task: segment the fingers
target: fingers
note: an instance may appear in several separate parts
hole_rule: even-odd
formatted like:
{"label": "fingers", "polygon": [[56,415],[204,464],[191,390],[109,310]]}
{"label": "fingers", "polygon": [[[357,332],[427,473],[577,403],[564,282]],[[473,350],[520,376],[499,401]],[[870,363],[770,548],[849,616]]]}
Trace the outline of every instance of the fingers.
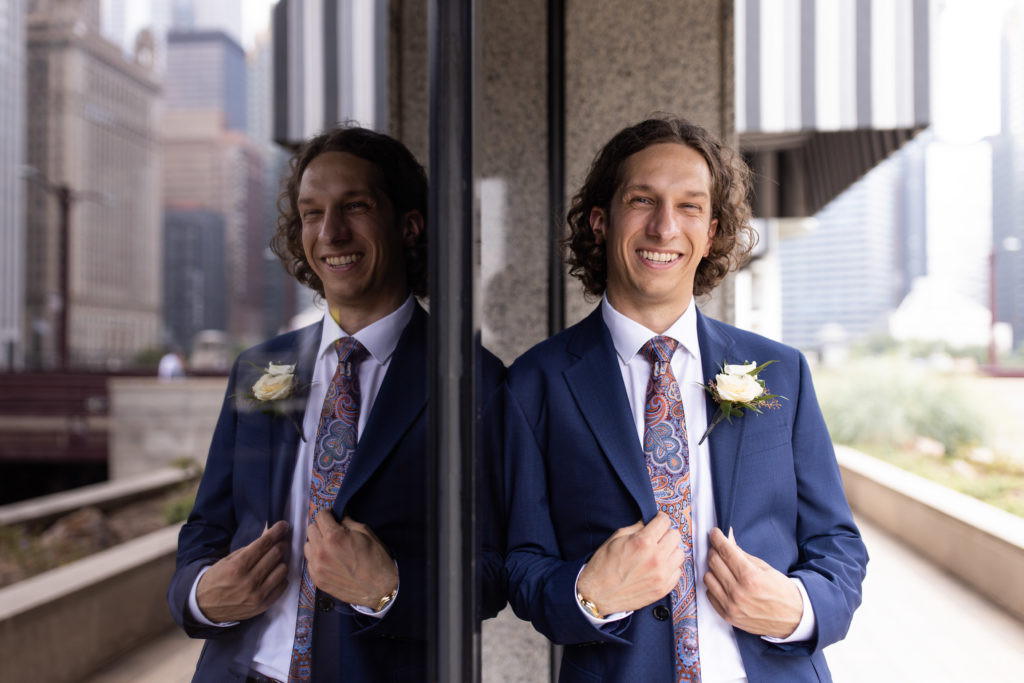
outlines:
{"label": "fingers", "polygon": [[609,538],[608,540],[634,534],[643,529],[645,525],[642,520],[639,520],[631,525],[617,529]]}
{"label": "fingers", "polygon": [[271,549],[286,539],[290,526],[287,521],[281,520],[265,530],[258,538],[248,545],[238,549],[238,559],[245,568],[250,569],[256,565]]}

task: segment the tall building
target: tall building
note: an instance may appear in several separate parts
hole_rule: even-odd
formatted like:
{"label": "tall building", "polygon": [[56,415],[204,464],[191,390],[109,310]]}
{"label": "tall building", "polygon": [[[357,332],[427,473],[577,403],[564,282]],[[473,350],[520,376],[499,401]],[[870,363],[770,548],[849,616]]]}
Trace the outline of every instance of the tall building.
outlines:
{"label": "tall building", "polygon": [[168,36],[165,113],[163,127],[165,209],[206,209],[220,214],[224,223],[225,282],[227,290],[227,317],[223,329],[240,342],[257,340],[263,333],[263,275],[265,268],[265,215],[267,210],[264,147],[247,135],[247,64],[241,46],[225,33],[217,30],[173,31]]}
{"label": "tall building", "polygon": [[0,371],[21,367],[23,360],[24,293],[25,284],[23,212],[24,182],[21,171],[24,161],[24,141],[25,45],[26,0],[0,0]]}
{"label": "tall building", "polygon": [[27,44],[28,72],[26,81],[28,164],[33,179],[26,184],[26,352],[33,367],[57,367],[66,359],[71,366],[114,368],[130,363],[139,352],[157,344],[159,328],[161,248],[159,166],[155,113],[160,88],[149,70],[124,58],[120,49],[99,36],[99,0],[72,3],[58,0],[33,0],[29,7]]}
{"label": "tall building", "polygon": [[165,78],[165,102],[168,110],[215,110],[223,117],[222,128],[232,130],[246,131],[247,107],[246,103],[247,89],[246,57],[240,45],[224,32],[216,30],[184,31],[174,29],[167,36],[168,63]]}
{"label": "tall building", "polygon": [[855,340],[876,332],[887,332],[888,313],[897,306],[904,278],[901,274],[900,261],[903,252],[900,227],[904,209],[900,152],[895,157],[887,159],[815,215],[817,227],[806,234],[779,241],[782,295],[782,340],[786,343],[807,350],[817,349],[824,344]]}
{"label": "tall building", "polygon": [[220,214],[206,209],[169,209],[164,214],[164,247],[165,258],[164,279],[165,343],[170,347],[177,347],[183,350],[190,348],[198,332],[209,329],[225,329],[227,314],[225,278],[224,221]]}
{"label": "tall building", "polygon": [[1024,185],[1024,2],[1018,1],[1008,13],[1001,43],[1001,125],[999,133],[991,139],[993,163],[992,176],[992,262],[996,301],[996,319],[1010,324],[1013,332],[1013,344],[1019,347],[1024,340],[1024,193],[1020,192]]}

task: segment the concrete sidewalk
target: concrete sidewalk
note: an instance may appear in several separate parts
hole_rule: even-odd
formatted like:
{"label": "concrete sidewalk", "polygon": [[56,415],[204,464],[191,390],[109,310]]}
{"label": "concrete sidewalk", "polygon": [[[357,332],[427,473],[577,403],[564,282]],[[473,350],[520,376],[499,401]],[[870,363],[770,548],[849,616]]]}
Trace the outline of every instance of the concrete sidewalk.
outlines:
{"label": "concrete sidewalk", "polygon": [[[1019,681],[1024,670],[1024,625],[903,547],[872,526],[858,520],[871,557],[864,589],[864,603],[857,613],[847,639],[825,650],[836,683],[873,683],[895,681],[929,681],[933,683],[1004,682]],[[545,641],[529,625],[517,620],[507,608],[499,617],[484,624],[483,661],[485,683],[546,683],[548,649]],[[86,682],[91,683],[183,683],[189,681],[202,644],[174,631],[139,650]]]}

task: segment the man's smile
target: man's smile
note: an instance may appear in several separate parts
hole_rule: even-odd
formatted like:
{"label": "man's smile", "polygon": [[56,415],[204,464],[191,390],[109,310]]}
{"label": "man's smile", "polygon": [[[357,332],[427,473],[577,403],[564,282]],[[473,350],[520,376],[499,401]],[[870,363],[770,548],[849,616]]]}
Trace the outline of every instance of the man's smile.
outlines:
{"label": "man's smile", "polygon": [[658,265],[672,263],[681,258],[681,254],[677,252],[665,252],[640,249],[635,252],[644,260]]}
{"label": "man's smile", "polygon": [[342,267],[350,265],[360,260],[364,255],[360,253],[359,253],[336,256],[327,256],[323,258],[324,263],[331,267]]}

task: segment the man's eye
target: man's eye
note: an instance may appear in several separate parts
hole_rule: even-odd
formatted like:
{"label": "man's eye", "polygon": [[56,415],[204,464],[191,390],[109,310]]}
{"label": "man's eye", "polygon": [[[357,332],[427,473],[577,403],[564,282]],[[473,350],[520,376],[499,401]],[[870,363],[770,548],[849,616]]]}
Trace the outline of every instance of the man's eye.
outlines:
{"label": "man's eye", "polygon": [[360,211],[369,209],[369,203],[362,201],[354,201],[356,202],[351,202],[345,205],[346,210],[355,211]]}
{"label": "man's eye", "polygon": [[322,210],[308,210],[302,214],[303,221],[306,221],[315,219],[322,215]]}
{"label": "man's eye", "polygon": [[650,205],[654,203],[650,198],[644,197],[635,197],[630,200],[630,202],[635,205]]}

